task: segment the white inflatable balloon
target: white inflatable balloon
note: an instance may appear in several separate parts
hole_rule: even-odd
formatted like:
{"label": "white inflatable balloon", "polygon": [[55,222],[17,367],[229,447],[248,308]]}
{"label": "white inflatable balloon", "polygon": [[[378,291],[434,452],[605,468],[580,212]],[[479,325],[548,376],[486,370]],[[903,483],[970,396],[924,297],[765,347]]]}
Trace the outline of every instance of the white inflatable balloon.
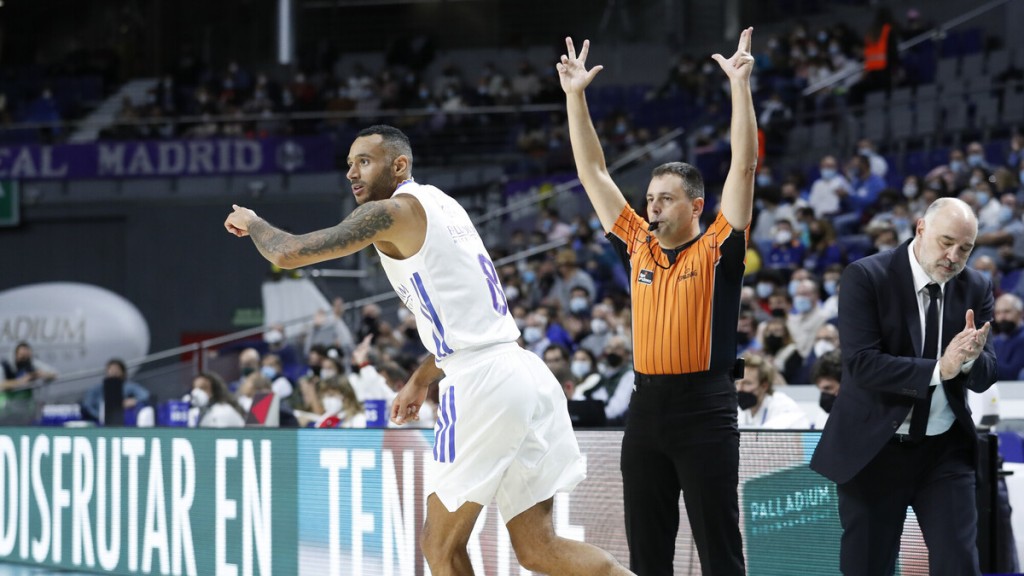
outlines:
{"label": "white inflatable balloon", "polygon": [[55,282],[22,286],[0,292],[0,358],[11,360],[16,343],[24,341],[32,347],[34,356],[53,366],[63,375],[82,370],[102,370],[108,360],[115,357],[126,361],[144,356],[149,352],[150,334],[147,323],[140,312],[130,301],[115,293],[94,285],[66,282]]}

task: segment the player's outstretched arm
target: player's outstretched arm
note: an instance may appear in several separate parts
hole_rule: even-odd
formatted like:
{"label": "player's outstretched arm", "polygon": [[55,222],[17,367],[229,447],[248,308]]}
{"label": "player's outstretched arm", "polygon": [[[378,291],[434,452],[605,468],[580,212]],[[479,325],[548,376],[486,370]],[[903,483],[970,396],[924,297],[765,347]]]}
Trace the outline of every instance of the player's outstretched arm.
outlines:
{"label": "player's outstretched arm", "polygon": [[332,227],[301,235],[294,235],[276,228],[258,216],[251,210],[235,204],[224,225],[228,232],[240,237],[249,236],[263,256],[270,262],[283,269],[291,269],[353,254],[378,241],[392,241],[401,229],[400,222],[409,217],[409,208],[402,202],[392,199],[368,202],[359,206],[340,223]]}
{"label": "player's outstretched arm", "polygon": [[562,55],[556,66],[562,89],[566,93],[567,113],[571,144],[579,178],[606,232],[610,231],[626,203],[626,199],[611,178],[608,172],[603,151],[587,107],[584,90],[603,67],[599,65],[587,70],[586,61],[589,51],[589,40],[584,41],[580,54],[576,54],[571,38],[566,38],[567,53]]}
{"label": "player's outstretched arm", "polygon": [[755,175],[757,163],[757,127],[750,86],[750,78],[754,63],[751,53],[752,27],[741,32],[736,52],[728,59],[719,54],[712,56],[729,78],[732,97],[732,116],[730,130],[730,137],[732,157],[729,171],[723,188],[722,213],[733,228],[742,230],[751,222]]}

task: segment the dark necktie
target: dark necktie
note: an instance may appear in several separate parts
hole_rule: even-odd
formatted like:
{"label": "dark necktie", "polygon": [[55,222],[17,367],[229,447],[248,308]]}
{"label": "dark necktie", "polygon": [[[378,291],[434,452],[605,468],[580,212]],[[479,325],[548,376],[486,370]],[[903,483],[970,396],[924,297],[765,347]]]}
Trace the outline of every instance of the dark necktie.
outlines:
{"label": "dark necktie", "polygon": [[[935,283],[925,285],[929,293],[929,303],[926,315],[924,344],[922,358],[937,359],[939,336],[939,300],[942,289]],[[935,388],[930,386],[928,392],[924,398],[920,398],[915,401],[910,430],[911,439],[919,440],[925,436],[931,400]]]}

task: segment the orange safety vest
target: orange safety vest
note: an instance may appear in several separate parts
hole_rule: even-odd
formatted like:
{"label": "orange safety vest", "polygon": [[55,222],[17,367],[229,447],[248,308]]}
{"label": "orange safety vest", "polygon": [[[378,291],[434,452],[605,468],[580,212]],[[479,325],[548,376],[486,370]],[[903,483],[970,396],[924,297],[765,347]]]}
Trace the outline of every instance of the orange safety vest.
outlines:
{"label": "orange safety vest", "polygon": [[891,29],[891,24],[885,24],[882,29],[881,33],[877,39],[873,40],[869,37],[865,38],[864,55],[864,71],[868,72],[885,70],[887,63],[887,52],[888,40]]}

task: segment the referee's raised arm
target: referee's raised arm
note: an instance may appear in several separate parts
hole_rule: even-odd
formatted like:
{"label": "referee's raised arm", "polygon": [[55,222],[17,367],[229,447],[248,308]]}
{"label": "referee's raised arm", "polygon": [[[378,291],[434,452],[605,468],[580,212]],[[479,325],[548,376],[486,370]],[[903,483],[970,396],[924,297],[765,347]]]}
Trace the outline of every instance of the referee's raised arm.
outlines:
{"label": "referee's raised arm", "polygon": [[572,150],[579,178],[592,204],[605,232],[609,232],[627,202],[608,172],[603,151],[587,107],[584,90],[603,67],[599,65],[587,70],[585,66],[589,50],[589,39],[584,42],[580,53],[577,57],[571,38],[566,38],[567,51],[556,65],[562,88],[566,94],[568,123]]}
{"label": "referee's raised arm", "polygon": [[723,188],[721,210],[732,229],[743,230],[749,225],[752,215],[754,183],[757,164],[757,127],[750,86],[750,78],[754,63],[751,53],[752,26],[741,33],[736,52],[728,59],[719,54],[711,56],[729,77],[732,103],[732,112],[730,135],[732,157],[728,174]]}

